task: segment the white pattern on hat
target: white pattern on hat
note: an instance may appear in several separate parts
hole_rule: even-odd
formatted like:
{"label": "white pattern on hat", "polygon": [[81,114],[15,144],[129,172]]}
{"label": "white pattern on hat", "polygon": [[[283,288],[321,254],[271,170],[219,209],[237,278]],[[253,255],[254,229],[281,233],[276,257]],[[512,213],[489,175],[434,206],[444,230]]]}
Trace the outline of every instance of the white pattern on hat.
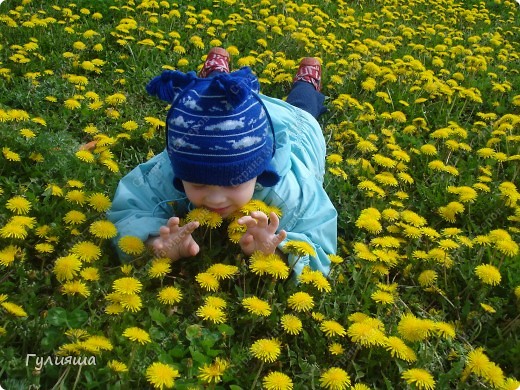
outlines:
{"label": "white pattern on hat", "polygon": [[243,117],[238,120],[227,120],[208,126],[205,127],[205,130],[209,131],[218,130],[234,130],[244,128],[244,122],[245,118]]}
{"label": "white pattern on hat", "polygon": [[193,98],[188,96],[189,97],[184,98],[182,102],[184,106],[189,108],[195,111],[201,111],[203,110],[197,103]]}
{"label": "white pattern on hat", "polygon": [[185,128],[189,128],[194,122],[193,120],[185,121],[183,116],[180,116],[180,115],[176,117],[171,119],[170,122],[172,124],[176,126]]}
{"label": "white pattern on hat", "polygon": [[258,137],[255,137],[247,136],[237,141],[233,140],[229,141],[226,142],[231,143],[233,149],[240,149],[249,147],[256,144],[260,142],[262,142],[262,138]]}
{"label": "white pattern on hat", "polygon": [[180,148],[178,147],[193,149],[200,149],[200,147],[196,145],[187,142],[182,138],[175,138],[171,140],[171,145],[175,148]]}

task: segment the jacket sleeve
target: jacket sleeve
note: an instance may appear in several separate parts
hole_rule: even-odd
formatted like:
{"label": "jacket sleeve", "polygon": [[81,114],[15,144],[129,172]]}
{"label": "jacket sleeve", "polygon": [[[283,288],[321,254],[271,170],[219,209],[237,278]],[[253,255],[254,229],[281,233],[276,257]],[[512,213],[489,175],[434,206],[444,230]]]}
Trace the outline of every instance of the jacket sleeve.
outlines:
{"label": "jacket sleeve", "polygon": [[179,200],[185,204],[185,194],[178,191],[173,187],[173,173],[166,152],[164,151],[148,161],[139,165],[121,179],[115,193],[111,208],[107,214],[107,218],[117,226],[118,235],[112,240],[116,247],[120,238],[127,235],[139,237],[144,242],[151,236],[158,235],[158,231],[174,213],[170,201]]}
{"label": "jacket sleeve", "polygon": [[299,258],[291,254],[288,257],[288,264],[298,276],[307,264],[311,269],[321,271],[324,275],[328,275],[330,268],[330,260],[328,255],[337,253],[337,212],[320,182],[313,177],[294,176],[294,167],[284,178],[283,184],[275,187],[268,193],[265,202],[280,208],[283,214],[281,219],[279,229],[287,230],[287,238],[278,246],[283,251],[283,246],[289,241],[305,241],[315,249],[316,256],[305,255]]}

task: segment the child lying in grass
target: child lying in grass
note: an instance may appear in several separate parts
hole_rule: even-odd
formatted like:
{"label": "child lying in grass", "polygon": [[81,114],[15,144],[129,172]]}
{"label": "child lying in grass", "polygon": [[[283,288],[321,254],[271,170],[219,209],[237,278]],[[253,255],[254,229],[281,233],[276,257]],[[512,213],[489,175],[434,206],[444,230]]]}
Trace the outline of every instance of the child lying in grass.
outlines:
{"label": "child lying in grass", "polygon": [[274,213],[254,212],[238,221],[248,229],[238,243],[247,256],[258,250],[266,254],[274,253],[289,240],[303,241],[310,245],[310,255],[299,257],[288,255],[289,266],[299,275],[305,264],[328,275],[330,264],[329,255],[335,253],[337,245],[337,213],[323,187],[323,179],[325,168],[325,140],[316,118],[324,111],[324,97],[321,93],[321,65],[317,59],[308,57],[302,60],[286,102],[259,94],[258,80],[248,67],[229,73],[229,55],[224,48],[212,48],[209,53],[203,67],[198,76],[193,72],[166,71],[148,84],[147,91],[171,104],[167,119],[167,145],[166,150],[133,170],[120,181],[108,217],[118,228],[118,239],[124,236],[135,236],[146,242],[158,255],[176,260],[196,255],[201,248],[191,235],[200,224],[195,220],[181,226],[179,216],[184,216],[192,207],[204,207],[227,218],[252,199],[258,199],[281,210],[281,219]]}

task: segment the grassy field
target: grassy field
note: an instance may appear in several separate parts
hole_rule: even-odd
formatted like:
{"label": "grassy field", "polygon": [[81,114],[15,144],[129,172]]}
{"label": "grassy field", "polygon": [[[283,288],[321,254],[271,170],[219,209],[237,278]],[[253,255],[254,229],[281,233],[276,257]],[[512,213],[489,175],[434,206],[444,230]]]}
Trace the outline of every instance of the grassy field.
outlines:
{"label": "grassy field", "polygon": [[[47,1],[7,0],[0,4],[0,384],[6,389],[126,389],[131,388],[244,389],[519,389],[520,373],[520,6],[513,0],[279,1],[202,0],[195,2],[112,0]],[[232,55],[233,68],[249,65],[259,76],[264,94],[284,98],[301,57],[312,55],[322,59],[328,112],[320,118],[328,146],[326,188],[339,212],[339,250],[327,279],[306,271],[297,285],[288,277],[285,265],[274,262],[266,272],[258,262],[245,258],[228,236],[229,220],[219,227],[209,218],[198,236],[204,250],[194,259],[172,263],[155,258],[130,236],[119,245],[135,259],[122,266],[110,242],[116,229],[105,217],[119,179],[136,165],[161,152],[164,147],[166,106],[143,90],[146,83],[164,69],[197,70],[211,46],[224,46]]]}

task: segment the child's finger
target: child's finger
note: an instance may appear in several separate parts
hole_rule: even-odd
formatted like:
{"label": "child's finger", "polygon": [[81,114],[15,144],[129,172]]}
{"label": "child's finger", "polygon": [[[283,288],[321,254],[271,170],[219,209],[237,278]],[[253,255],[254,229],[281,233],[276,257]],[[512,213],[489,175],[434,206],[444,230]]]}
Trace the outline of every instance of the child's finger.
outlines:
{"label": "child's finger", "polygon": [[268,231],[273,234],[275,233],[279,226],[279,219],[275,212],[271,212],[270,215],[270,223],[268,227]]}
{"label": "child's finger", "polygon": [[253,212],[251,215],[257,222],[258,227],[264,228],[268,226],[268,218],[266,214],[262,212],[256,211],[258,212]]}
{"label": "child's finger", "polygon": [[287,232],[285,230],[281,230],[275,238],[275,245],[277,246],[283,241],[284,241],[287,236]]}
{"label": "child's finger", "polygon": [[161,226],[159,230],[159,234],[160,238],[162,241],[166,241],[168,239],[171,232],[170,227],[166,226]]}
{"label": "child's finger", "polygon": [[199,227],[199,222],[197,221],[194,221],[190,222],[181,228],[182,230],[182,234],[185,235],[189,235],[194,232],[195,229]]}
{"label": "child's finger", "polygon": [[180,221],[181,220],[177,217],[172,217],[168,220],[167,225],[168,227],[172,228],[179,225]]}
{"label": "child's finger", "polygon": [[238,224],[243,225],[244,225],[248,228],[251,228],[256,226],[258,222],[253,218],[250,216],[244,216],[237,220]]}

